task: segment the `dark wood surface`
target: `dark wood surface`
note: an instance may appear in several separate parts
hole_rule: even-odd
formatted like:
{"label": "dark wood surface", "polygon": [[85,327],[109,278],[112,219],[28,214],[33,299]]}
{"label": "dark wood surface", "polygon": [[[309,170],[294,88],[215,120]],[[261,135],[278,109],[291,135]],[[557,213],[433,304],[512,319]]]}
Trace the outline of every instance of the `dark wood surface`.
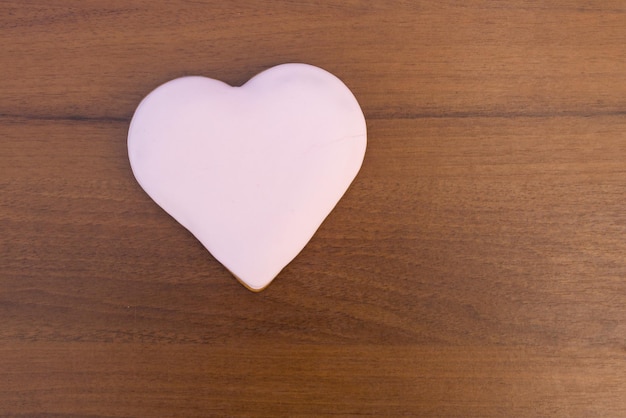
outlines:
{"label": "dark wood surface", "polygon": [[[263,2],[257,1],[169,2],[85,1],[1,1],[0,15],[0,416],[96,417],[301,416],[626,417],[626,3],[621,0],[573,1],[419,1]],[[366,115],[369,131],[367,156],[357,180],[303,252],[259,295],[247,291],[188,233],[151,201],[134,180],[126,156],[126,134],[135,106],[154,87],[175,77],[196,73],[239,85],[260,71],[284,62],[307,62],[335,73],[353,90]]]}

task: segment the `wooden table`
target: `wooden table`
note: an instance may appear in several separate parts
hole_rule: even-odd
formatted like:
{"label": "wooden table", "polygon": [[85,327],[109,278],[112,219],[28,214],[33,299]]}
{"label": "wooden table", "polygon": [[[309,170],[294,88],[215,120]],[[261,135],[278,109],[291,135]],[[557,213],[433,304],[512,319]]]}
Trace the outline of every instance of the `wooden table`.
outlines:
{"label": "wooden table", "polygon": [[[626,417],[626,4],[623,0],[557,1],[403,1],[271,2],[249,1],[171,2],[86,1],[0,2],[0,416],[93,417],[293,416]],[[238,85],[265,68],[284,62],[308,62],[337,74],[353,91],[365,112],[369,131],[367,156],[356,181],[305,249],[262,294],[248,292],[186,231],[149,199],[134,180],[127,160],[126,137],[130,119],[141,98],[161,83],[186,74],[204,75]]]}

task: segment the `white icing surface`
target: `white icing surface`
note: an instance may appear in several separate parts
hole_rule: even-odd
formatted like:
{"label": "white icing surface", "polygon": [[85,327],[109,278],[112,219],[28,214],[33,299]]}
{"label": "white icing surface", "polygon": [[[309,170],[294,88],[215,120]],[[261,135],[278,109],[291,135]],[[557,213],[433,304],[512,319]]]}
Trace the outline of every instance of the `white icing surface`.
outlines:
{"label": "white icing surface", "polygon": [[349,89],[335,76],[319,68],[304,64],[283,64],[258,74],[241,87],[232,87],[222,82],[204,77],[183,77],[163,84],[148,95],[139,105],[133,117],[128,134],[128,149],[131,166],[137,181],[153,200],[199,239],[211,254],[251,290],[262,290],[302,250],[347,189],[361,167],[366,147],[366,123],[360,107]]}

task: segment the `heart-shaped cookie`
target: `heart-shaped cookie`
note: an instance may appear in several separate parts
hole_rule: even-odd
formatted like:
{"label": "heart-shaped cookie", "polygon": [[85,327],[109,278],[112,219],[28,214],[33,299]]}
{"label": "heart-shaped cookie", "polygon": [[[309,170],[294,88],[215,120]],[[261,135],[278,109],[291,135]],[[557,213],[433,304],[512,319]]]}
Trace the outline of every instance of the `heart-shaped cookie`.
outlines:
{"label": "heart-shaped cookie", "polygon": [[338,78],[322,69],[304,64],[284,64],[269,69],[259,74],[240,87],[233,87],[219,81],[203,77],[183,77],[163,84],[150,93],[139,105],[132,119],[128,135],[128,150],[131,167],[138,182],[151,198],[181,224],[195,235],[217,260],[248,288],[256,292],[265,288],[304,247],[343,195],[361,167],[366,147],[366,126],[364,116],[353,94]]}

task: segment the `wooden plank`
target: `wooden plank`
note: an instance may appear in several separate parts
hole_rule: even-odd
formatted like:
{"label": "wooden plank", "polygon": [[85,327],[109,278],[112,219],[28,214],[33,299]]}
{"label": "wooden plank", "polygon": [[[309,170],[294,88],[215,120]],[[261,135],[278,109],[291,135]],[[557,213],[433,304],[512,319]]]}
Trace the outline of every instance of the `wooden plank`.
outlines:
{"label": "wooden plank", "polygon": [[164,412],[173,417],[212,416],[283,416],[356,415],[481,417],[486,416],[620,416],[626,411],[624,367],[614,368],[615,363],[625,364],[626,356],[623,350],[593,349],[494,347],[426,346],[339,345],[332,347],[315,345],[267,344],[252,346],[230,345],[183,345],[60,343],[16,344],[9,349],[1,349],[0,365],[6,378],[0,382],[0,390],[4,407],[21,414],[34,414],[44,410],[51,416],[144,416]]}

